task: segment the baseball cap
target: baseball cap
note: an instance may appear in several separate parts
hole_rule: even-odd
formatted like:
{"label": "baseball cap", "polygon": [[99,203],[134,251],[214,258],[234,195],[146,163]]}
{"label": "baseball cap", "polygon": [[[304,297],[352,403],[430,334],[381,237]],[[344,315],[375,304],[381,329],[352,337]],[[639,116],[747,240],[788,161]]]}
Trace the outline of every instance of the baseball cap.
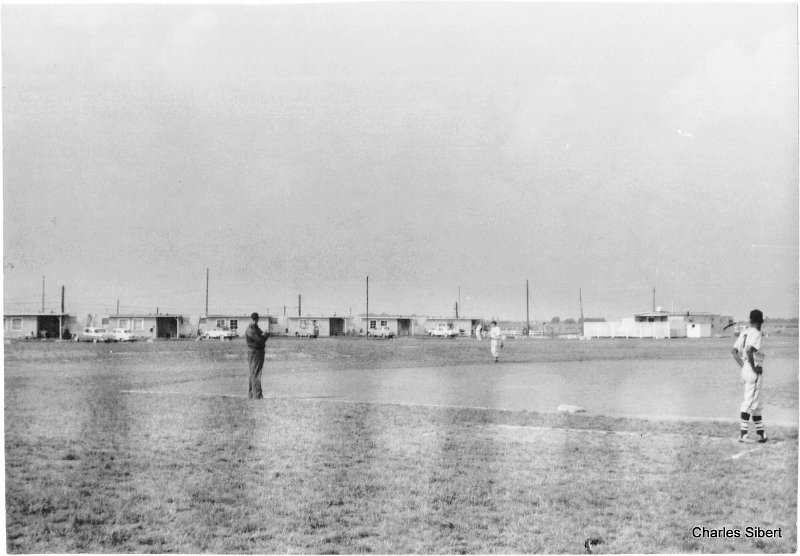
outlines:
{"label": "baseball cap", "polygon": [[254,320],[258,320],[259,318],[259,314],[257,312],[253,312],[251,315],[251,319]]}
{"label": "baseball cap", "polygon": [[763,314],[761,310],[755,309],[750,312],[750,314],[749,318],[751,322],[758,323],[762,323],[764,322],[763,318]]}

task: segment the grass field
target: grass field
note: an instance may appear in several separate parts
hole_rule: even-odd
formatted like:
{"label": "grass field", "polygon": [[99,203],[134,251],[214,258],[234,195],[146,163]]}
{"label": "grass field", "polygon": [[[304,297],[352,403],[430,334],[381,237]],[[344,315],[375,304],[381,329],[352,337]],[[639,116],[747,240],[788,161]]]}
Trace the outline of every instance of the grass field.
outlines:
{"label": "grass field", "polygon": [[[291,378],[294,385],[324,377],[332,383],[348,372],[375,381],[399,368],[453,368],[475,372],[486,360],[488,345],[464,340],[412,339],[377,341],[350,339],[295,340],[275,338],[269,341],[264,380],[268,400],[246,401],[247,375],[243,342],[163,342],[123,345],[23,342],[5,343],[6,549],[12,553],[84,552],[341,553],[586,553],[585,540],[600,539],[593,552],[794,553],[797,547],[797,426],[770,426],[771,442],[764,445],[737,443],[735,422],[617,418],[604,415],[361,402],[318,396],[270,396],[270,381]],[[503,355],[511,365],[590,361],[609,369],[620,362],[663,362],[667,366],[690,360],[731,366],[729,339],[701,341],[516,341]],[[770,359],[797,366],[797,340],[772,343]],[[694,528],[738,530],[739,538],[696,538]],[[747,538],[748,527],[780,531],[780,538]],[[797,409],[796,388],[770,394]],[[227,383],[239,393],[213,391]]]}

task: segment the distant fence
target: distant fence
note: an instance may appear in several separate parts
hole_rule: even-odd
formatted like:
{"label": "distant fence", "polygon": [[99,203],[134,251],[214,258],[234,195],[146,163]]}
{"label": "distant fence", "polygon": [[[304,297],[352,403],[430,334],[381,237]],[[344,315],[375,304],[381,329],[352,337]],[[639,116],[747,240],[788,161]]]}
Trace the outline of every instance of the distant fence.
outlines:
{"label": "distant fence", "polygon": [[618,321],[616,322],[584,322],[584,329],[583,336],[586,338],[652,338],[659,339],[670,338],[670,322],[646,322],[624,321]]}

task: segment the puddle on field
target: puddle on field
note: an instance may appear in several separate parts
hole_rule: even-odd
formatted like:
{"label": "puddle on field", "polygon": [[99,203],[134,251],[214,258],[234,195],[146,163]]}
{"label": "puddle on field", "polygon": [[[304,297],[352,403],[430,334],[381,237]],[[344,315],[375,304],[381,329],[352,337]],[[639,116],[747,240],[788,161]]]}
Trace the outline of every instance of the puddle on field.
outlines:
{"label": "puddle on field", "polygon": [[[553,412],[562,404],[577,405],[591,413],[615,416],[666,419],[710,419],[737,420],[741,391],[736,365],[721,365],[719,361],[625,360],[583,362],[505,363],[464,366],[365,370],[295,369],[273,373],[266,365],[263,380],[266,397],[323,398],[327,397],[356,402],[387,403],[472,407]],[[798,421],[796,368],[788,361],[773,361],[763,391],[766,422],[794,426]],[[246,391],[246,375],[213,378],[172,386],[190,393],[217,392],[221,395],[237,395]]]}

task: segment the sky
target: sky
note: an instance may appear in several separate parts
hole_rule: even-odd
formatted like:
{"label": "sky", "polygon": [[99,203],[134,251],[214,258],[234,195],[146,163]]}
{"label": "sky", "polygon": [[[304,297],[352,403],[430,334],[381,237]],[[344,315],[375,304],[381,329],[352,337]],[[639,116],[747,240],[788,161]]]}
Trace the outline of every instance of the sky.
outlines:
{"label": "sky", "polygon": [[176,5],[2,5],[3,291],[5,313],[60,310],[62,285],[68,313],[165,312],[198,315],[208,313],[247,313],[337,315],[364,313],[369,279],[369,313],[455,315],[510,320],[592,317],[617,319],[653,309],[712,312],[743,319],[756,306],[769,318],[798,316],[798,91],[797,6],[791,4],[336,2],[318,4]]}

